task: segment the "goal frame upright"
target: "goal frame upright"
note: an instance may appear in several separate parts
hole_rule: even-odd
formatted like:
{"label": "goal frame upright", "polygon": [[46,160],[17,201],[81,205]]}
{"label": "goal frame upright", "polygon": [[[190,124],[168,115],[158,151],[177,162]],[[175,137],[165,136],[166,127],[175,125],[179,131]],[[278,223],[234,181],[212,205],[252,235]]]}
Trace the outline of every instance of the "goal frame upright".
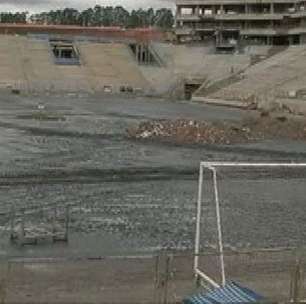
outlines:
{"label": "goal frame upright", "polygon": [[[223,234],[222,229],[222,219],[220,209],[220,204],[217,173],[218,169],[227,167],[228,168],[277,168],[306,168],[306,163],[293,163],[278,162],[274,163],[236,162],[201,162],[200,166],[198,184],[198,194],[196,212],[195,246],[194,247],[194,274],[198,280],[202,280],[209,284],[214,288],[220,287],[226,285],[226,276],[224,258]],[[212,173],[212,177],[214,198],[216,215],[217,234],[218,246],[218,252],[221,276],[221,283],[217,282],[202,271],[199,267],[200,248],[201,228],[202,207],[203,195],[203,190],[204,172],[208,171]]]}

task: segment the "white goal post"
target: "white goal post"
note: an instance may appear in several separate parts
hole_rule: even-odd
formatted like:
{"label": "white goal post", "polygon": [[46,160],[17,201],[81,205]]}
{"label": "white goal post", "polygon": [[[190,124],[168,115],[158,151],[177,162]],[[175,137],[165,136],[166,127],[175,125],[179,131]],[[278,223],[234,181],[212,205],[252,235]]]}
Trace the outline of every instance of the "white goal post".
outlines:
{"label": "white goal post", "polygon": [[[222,167],[233,168],[241,167],[248,168],[262,167],[263,168],[306,168],[306,163],[257,163],[235,162],[200,162],[200,168],[198,186],[198,195],[196,213],[196,230],[195,235],[194,258],[194,271],[196,278],[204,281],[213,287],[217,288],[226,284],[226,279],[224,259],[223,235],[222,232],[222,222],[220,209],[220,205],[218,183],[217,170]],[[220,265],[221,277],[221,284],[218,283],[199,268],[200,245],[201,227],[202,206],[203,196],[203,177],[205,170],[207,170],[212,173],[213,190],[215,206],[216,216],[218,247],[218,253]]]}

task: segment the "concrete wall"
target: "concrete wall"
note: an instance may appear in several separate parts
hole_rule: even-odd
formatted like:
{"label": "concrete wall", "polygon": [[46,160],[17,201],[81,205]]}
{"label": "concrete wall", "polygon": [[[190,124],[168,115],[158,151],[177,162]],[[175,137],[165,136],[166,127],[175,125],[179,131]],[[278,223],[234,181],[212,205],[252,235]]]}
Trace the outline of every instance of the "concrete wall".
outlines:
{"label": "concrete wall", "polygon": [[138,65],[132,52],[126,43],[113,43],[77,42],[75,46],[79,49],[81,65],[77,66],[70,66],[56,65],[47,40],[38,40],[31,37],[0,35],[0,88],[17,88],[26,93],[61,92],[86,92],[90,93],[103,92],[106,87],[112,87],[113,92],[119,92],[122,86],[130,86],[145,94],[177,96],[178,88],[184,85],[184,80],[194,80],[214,82],[228,76],[233,70],[236,72],[246,68],[250,63],[250,55],[214,55],[211,47],[196,46],[198,47],[179,46],[163,43],[153,43],[152,47],[165,64],[161,67],[145,66]]}
{"label": "concrete wall", "polygon": [[135,88],[139,88],[144,91],[149,90],[149,84],[142,75],[128,47],[124,44],[107,44],[81,43],[77,46],[80,52],[81,62],[81,66],[63,66],[54,64],[53,55],[50,51],[48,41],[40,41],[23,37],[1,35],[0,38],[0,87],[4,88],[11,87],[20,89],[26,92],[75,92],[79,91],[92,92],[104,91],[104,86],[112,86],[114,91],[119,91],[121,86],[131,86]]}
{"label": "concrete wall", "polygon": [[154,43],[153,46],[156,51],[159,55],[166,62],[166,66],[162,68],[142,67],[141,69],[145,77],[160,94],[164,94],[176,97],[178,96],[177,92],[181,90],[181,86],[184,85],[184,81],[197,80],[207,83],[207,82],[211,83],[230,76],[233,71],[238,72],[247,68],[250,64],[250,55],[215,55],[213,46],[196,46],[174,45],[163,43]]}

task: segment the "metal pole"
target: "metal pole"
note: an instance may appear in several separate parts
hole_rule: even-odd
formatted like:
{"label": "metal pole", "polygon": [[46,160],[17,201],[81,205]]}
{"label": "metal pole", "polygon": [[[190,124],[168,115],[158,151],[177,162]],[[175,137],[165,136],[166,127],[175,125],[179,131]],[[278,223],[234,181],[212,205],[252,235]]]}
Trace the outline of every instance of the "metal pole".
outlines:
{"label": "metal pole", "polygon": [[224,287],[226,283],[225,272],[224,260],[223,243],[222,228],[221,219],[220,206],[218,188],[217,178],[217,174],[216,169],[212,167],[212,168],[209,169],[212,170],[213,174],[214,193],[215,197],[216,211],[217,220],[218,240],[218,244],[220,257],[221,273],[222,280],[222,284]]}
{"label": "metal pole", "polygon": [[198,188],[198,195],[197,206],[196,225],[195,245],[194,258],[194,269],[196,276],[197,278],[198,276],[197,271],[199,263],[200,243],[200,238],[201,218],[202,199],[203,183],[203,167],[204,166],[200,165],[199,177]]}
{"label": "metal pole", "polygon": [[52,227],[52,236],[53,242],[56,238],[56,225],[57,211],[56,206],[54,206],[53,211]]}
{"label": "metal pole", "polygon": [[13,206],[11,207],[10,220],[10,237],[12,241],[14,238],[14,233],[15,217],[15,210]]}
{"label": "metal pole", "polygon": [[21,216],[21,232],[20,241],[22,246],[24,245],[25,239],[25,221],[24,216],[25,218],[25,213],[24,209],[22,209]]}
{"label": "metal pole", "polygon": [[166,257],[166,267],[165,272],[164,289],[164,293],[163,304],[168,304],[168,291],[170,276],[171,267],[172,259],[172,255]]}
{"label": "metal pole", "polygon": [[160,275],[159,271],[160,255],[158,254],[155,258],[155,270],[154,287],[154,303],[160,303],[159,286],[160,288]]}
{"label": "metal pole", "polygon": [[214,167],[262,167],[283,167],[287,168],[289,167],[296,168],[300,167],[301,168],[306,168],[306,163],[242,163],[236,162],[238,163],[232,162],[201,162],[201,165],[207,168],[211,169]]}
{"label": "metal pole", "polygon": [[70,222],[69,214],[70,210],[69,206],[66,206],[65,211],[65,241],[68,242],[69,232],[69,220]]}

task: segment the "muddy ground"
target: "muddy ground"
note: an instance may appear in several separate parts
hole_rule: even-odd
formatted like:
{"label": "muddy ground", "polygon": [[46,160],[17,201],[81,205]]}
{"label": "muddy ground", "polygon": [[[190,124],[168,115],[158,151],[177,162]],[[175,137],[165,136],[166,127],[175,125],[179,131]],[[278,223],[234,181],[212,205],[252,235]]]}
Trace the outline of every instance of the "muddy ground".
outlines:
{"label": "muddy ground", "polygon": [[[254,112],[250,112],[205,105],[172,102],[140,98],[132,99],[104,96],[70,96],[30,97],[2,95],[0,99],[0,214],[1,235],[0,242],[0,253],[2,258],[23,257],[99,257],[109,255],[132,255],[157,253],[161,250],[192,250],[195,224],[195,208],[199,162],[213,160],[236,161],[290,161],[301,162],[306,160],[306,143],[301,141],[271,139],[232,145],[212,144],[190,145],[151,141],[137,141],[126,136],[126,130],[143,122],[156,119],[182,119],[240,122],[254,117]],[[270,172],[260,171],[253,174],[249,172],[221,172],[221,192],[225,244],[227,249],[290,246],[304,246],[306,227],[306,207],[304,200],[305,171]],[[23,209],[37,211],[37,217],[32,217],[26,225],[38,225],[49,218],[48,210],[54,206],[63,207],[69,204],[71,213],[69,244],[43,244],[22,247],[9,243],[10,214],[12,204],[16,212]],[[204,201],[204,209],[202,244],[213,249],[216,243],[215,219],[210,190],[207,186],[208,194]],[[15,284],[22,292],[22,296],[12,299],[18,300],[26,295],[27,285],[22,281]],[[54,272],[54,278],[72,270],[63,266],[60,272]],[[36,281],[44,280],[45,271],[43,266]],[[136,275],[136,282],[142,281],[142,274]],[[183,264],[191,270],[192,265],[189,261]],[[15,276],[23,274],[23,267]],[[205,180],[209,187],[209,175]],[[127,268],[132,271],[134,265]],[[130,285],[124,285],[129,291]],[[79,273],[78,266],[74,270]]]}
{"label": "muddy ground", "polygon": [[[1,97],[0,117],[1,199],[1,255],[8,255],[95,255],[153,252],[162,249],[191,249],[193,243],[198,169],[200,160],[257,161],[302,161],[306,159],[306,144],[298,141],[280,141],[272,140],[238,145],[183,145],[150,141],[140,142],[126,137],[126,131],[129,127],[151,119],[189,119],[213,121],[227,121],[235,123],[254,117],[255,113],[204,105],[168,102],[163,100],[155,100],[79,96],[37,97],[8,96]],[[306,225],[303,216],[303,174],[285,173],[279,177],[268,176],[254,183],[254,176],[234,172],[235,178],[225,179],[224,193],[225,223],[234,224],[230,219],[243,215],[246,219],[240,223],[245,229],[237,231],[228,228],[227,240],[228,246],[252,246],[261,247],[270,243],[281,246],[294,245],[303,238]],[[11,246],[8,237],[10,210],[12,205],[18,210],[25,208],[39,211],[44,207],[57,206],[62,207],[67,204],[71,207],[70,246],[42,246],[26,248]],[[264,222],[269,222],[275,212],[277,225],[288,218],[288,208],[291,219],[296,216],[299,226],[292,225],[285,231],[269,227]],[[205,238],[206,245],[214,244],[213,205],[207,201],[207,211],[209,218],[207,229],[212,230]],[[255,223],[260,220],[264,229],[257,229],[257,237],[250,240],[249,236],[253,229],[249,222]],[[265,191],[267,182],[271,191],[254,205],[254,193]],[[244,203],[234,196],[250,196]],[[288,197],[295,202],[289,209]],[[292,174],[292,184],[285,180]],[[241,180],[245,183],[240,190]],[[229,193],[228,189],[238,189]]]}

